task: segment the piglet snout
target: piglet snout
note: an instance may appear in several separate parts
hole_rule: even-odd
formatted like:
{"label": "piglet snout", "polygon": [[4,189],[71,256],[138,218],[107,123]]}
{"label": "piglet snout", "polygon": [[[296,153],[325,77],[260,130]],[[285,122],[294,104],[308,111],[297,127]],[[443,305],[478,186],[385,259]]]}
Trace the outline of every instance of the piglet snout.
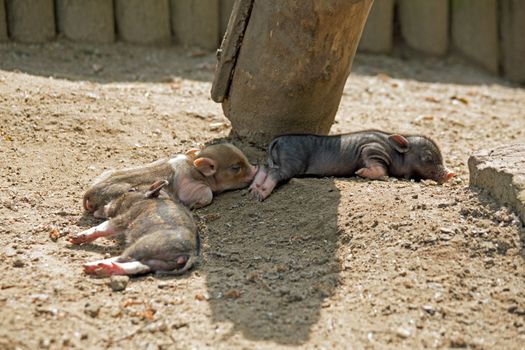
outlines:
{"label": "piglet snout", "polygon": [[445,168],[442,174],[437,181],[440,184],[442,184],[446,182],[451,179],[451,178],[455,176],[455,173],[450,171],[449,170]]}
{"label": "piglet snout", "polygon": [[91,204],[87,198],[84,198],[83,201],[83,205],[85,210],[89,212],[91,212],[95,211],[96,208]]}

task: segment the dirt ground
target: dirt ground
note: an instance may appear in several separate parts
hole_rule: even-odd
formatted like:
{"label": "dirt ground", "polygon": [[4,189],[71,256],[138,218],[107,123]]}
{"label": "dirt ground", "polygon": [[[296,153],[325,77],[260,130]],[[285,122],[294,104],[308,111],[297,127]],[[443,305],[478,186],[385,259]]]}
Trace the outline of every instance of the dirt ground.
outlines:
{"label": "dirt ground", "polygon": [[[191,272],[175,278],[150,275],[131,279],[125,291],[113,292],[105,279],[89,278],[82,274],[81,263],[115,255],[122,249],[117,241],[102,239],[86,246],[72,247],[65,238],[99,222],[82,211],[81,196],[91,181],[105,169],[143,164],[209,142],[226,139],[230,130],[219,106],[209,99],[215,56],[194,50],[137,48],[119,44],[106,47],[81,46],[60,42],[44,46],[0,45],[0,269],[0,349],[70,348],[89,349],[387,349],[428,348],[525,349],[525,229],[514,213],[468,185],[467,157],[475,150],[525,140],[525,91],[463,64],[458,58],[438,60],[358,55],[331,133],[373,128],[430,135],[441,145],[446,163],[458,176],[445,185],[395,180],[371,182],[355,178],[294,179],[276,190],[264,203],[255,202],[244,190],[220,194],[210,206],[193,212],[201,228],[202,260]],[[254,162],[263,159],[263,149],[233,140]]]}

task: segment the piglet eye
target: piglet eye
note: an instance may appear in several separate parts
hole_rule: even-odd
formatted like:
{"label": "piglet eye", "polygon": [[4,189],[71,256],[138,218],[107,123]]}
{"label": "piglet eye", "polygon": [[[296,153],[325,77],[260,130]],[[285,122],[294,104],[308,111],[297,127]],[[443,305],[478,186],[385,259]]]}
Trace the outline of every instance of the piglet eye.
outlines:
{"label": "piglet eye", "polygon": [[239,172],[241,168],[239,164],[235,164],[231,166],[230,165],[230,169],[235,173]]}
{"label": "piglet eye", "polygon": [[434,158],[430,155],[424,155],[422,158],[422,162],[427,163],[432,163],[433,159]]}

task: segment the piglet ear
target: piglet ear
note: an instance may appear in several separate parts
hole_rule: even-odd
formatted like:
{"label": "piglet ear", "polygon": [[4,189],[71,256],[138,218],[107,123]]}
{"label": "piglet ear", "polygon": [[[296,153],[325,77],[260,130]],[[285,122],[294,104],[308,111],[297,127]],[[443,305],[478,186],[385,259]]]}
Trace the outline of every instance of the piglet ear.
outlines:
{"label": "piglet ear", "polygon": [[211,176],[215,174],[217,170],[217,165],[215,161],[213,159],[205,157],[201,157],[194,160],[193,165],[205,176]]}
{"label": "piglet ear", "polygon": [[191,148],[193,149],[189,149],[185,154],[187,156],[191,159],[195,159],[200,151],[200,149],[196,148]]}
{"label": "piglet ear", "polygon": [[145,198],[156,198],[159,196],[161,189],[167,185],[168,185],[168,181],[166,180],[158,180],[151,185],[149,189],[145,194]]}
{"label": "piglet ear", "polygon": [[398,152],[403,153],[407,152],[409,149],[409,141],[403,136],[398,134],[388,135],[389,142],[390,141],[393,146]]}

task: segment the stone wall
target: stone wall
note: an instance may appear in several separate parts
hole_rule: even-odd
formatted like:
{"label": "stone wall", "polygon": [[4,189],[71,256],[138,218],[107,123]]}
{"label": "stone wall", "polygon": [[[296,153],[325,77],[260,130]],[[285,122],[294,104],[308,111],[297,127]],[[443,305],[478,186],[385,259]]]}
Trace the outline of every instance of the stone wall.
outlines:
{"label": "stone wall", "polygon": [[[177,44],[187,46],[195,46],[211,50],[218,48],[225,32],[234,1],[243,0],[26,0],[0,0],[0,42],[13,41],[28,43],[40,43],[53,40],[58,36],[74,41],[107,44],[118,40],[141,45],[158,45]],[[375,0],[359,46],[360,51],[374,53],[389,54],[399,44],[428,55],[443,56],[452,52],[461,54],[474,63],[495,74],[501,74],[514,81],[525,83],[525,41],[523,37],[525,30],[525,0]]]}

